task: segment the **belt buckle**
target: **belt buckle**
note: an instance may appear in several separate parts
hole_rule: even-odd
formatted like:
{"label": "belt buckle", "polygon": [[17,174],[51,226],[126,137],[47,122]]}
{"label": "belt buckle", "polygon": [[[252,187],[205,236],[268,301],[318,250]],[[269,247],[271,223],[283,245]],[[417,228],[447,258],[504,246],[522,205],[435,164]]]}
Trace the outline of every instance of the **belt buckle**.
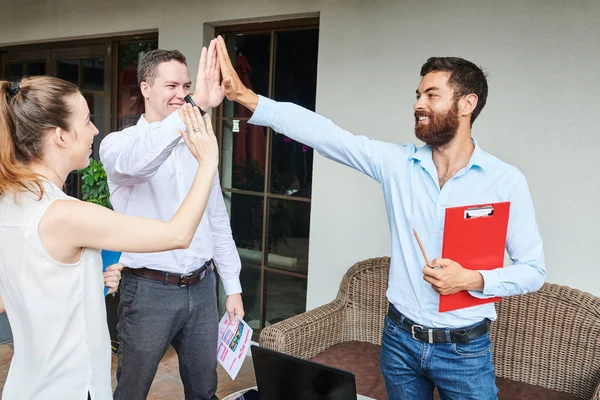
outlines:
{"label": "belt buckle", "polygon": [[[412,339],[422,341],[415,336],[416,332],[415,333],[415,328],[419,328],[421,331],[422,332],[424,331],[424,327],[420,325],[412,325],[411,328]],[[433,336],[433,330],[431,329],[427,329],[428,337],[427,343],[433,344],[434,343]]]}
{"label": "belt buckle", "polygon": [[183,283],[183,280],[186,278],[190,278],[193,274],[191,273],[186,274],[180,275],[179,280],[179,287],[184,287],[188,286],[187,284]]}
{"label": "belt buckle", "polygon": [[411,333],[412,337],[414,340],[418,340],[421,341],[415,335],[415,328],[420,328],[421,332],[423,330],[423,326],[419,325],[412,325],[411,328]]}

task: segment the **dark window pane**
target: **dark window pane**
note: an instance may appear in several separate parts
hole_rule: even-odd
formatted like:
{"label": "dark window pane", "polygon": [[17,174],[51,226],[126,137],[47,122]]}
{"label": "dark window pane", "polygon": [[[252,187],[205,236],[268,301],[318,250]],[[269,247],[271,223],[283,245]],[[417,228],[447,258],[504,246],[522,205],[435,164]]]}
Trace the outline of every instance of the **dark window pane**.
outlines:
{"label": "dark window pane", "polygon": [[276,199],[269,199],[269,206],[268,231],[268,252],[266,265],[277,268],[303,274],[307,274],[309,239],[310,214],[311,204],[306,202]]}
{"label": "dark window pane", "polygon": [[248,190],[260,192],[264,192],[264,187],[266,148],[266,128],[250,124],[244,121],[234,120],[224,120],[223,125],[222,148],[222,167],[221,171],[222,181],[222,187]]}
{"label": "dark window pane", "polygon": [[79,85],[79,59],[74,59],[70,60],[57,60],[57,77],[73,83]]}
{"label": "dark window pane", "polygon": [[241,258],[247,261],[260,264],[262,255],[262,246],[263,208],[263,198],[249,195],[229,193],[227,191],[224,195],[225,202],[231,218],[231,225],[233,237],[236,243]]}
{"label": "dark window pane", "polygon": [[[241,80],[245,86],[253,90],[255,93],[268,96],[269,80],[270,48],[271,33],[261,33],[259,34],[247,34],[227,35],[225,39],[232,62]],[[244,107],[238,104],[234,105],[227,100],[224,102],[223,117],[251,117],[251,112]]]}
{"label": "dark window pane", "polygon": [[120,44],[119,48],[117,100],[118,104],[117,129],[120,130],[130,126],[135,125],[140,117],[144,112],[144,101],[137,80],[137,68],[139,61],[144,54],[158,47],[158,41],[146,41],[148,42],[128,43]]}
{"label": "dark window pane", "polygon": [[265,271],[266,279],[266,303],[265,326],[268,326],[299,314],[303,313],[306,309],[307,279],[282,274],[269,271]]}
{"label": "dark window pane", "polygon": [[317,66],[318,40],[318,29],[289,31],[276,33],[276,53],[274,77],[274,100],[292,102],[314,111],[315,109]]}
{"label": "dark window pane", "polygon": [[271,158],[270,191],[272,193],[300,197],[311,198],[312,179],[313,169],[313,158],[314,152],[312,148],[295,141],[282,134],[271,132]]}
{"label": "dark window pane", "polygon": [[[232,233],[242,264],[240,277],[243,292],[244,308],[246,313],[245,320],[253,329],[260,329],[260,300],[262,295],[260,278],[261,274],[262,250],[263,202],[261,197],[223,192],[226,207],[231,218]],[[224,291],[220,294],[225,296]]]}
{"label": "dark window pane", "polygon": [[31,62],[27,64],[27,75],[30,76],[37,76],[46,75],[46,63],[44,62]]}
{"label": "dark window pane", "polygon": [[[243,260],[240,275],[240,280],[242,287],[243,295],[243,301],[245,314],[244,319],[253,330],[260,329],[260,301],[262,296],[261,289],[261,275],[260,260],[258,263],[254,263]],[[226,311],[224,308],[220,314],[222,316]]]}
{"label": "dark window pane", "polygon": [[[315,107],[318,42],[318,29],[288,31],[276,33],[276,56],[273,88],[275,100],[292,102],[314,111]],[[271,157],[270,192],[278,194],[291,195],[311,198],[313,156],[313,149],[300,143],[296,142],[281,134],[273,133],[271,139]]]}
{"label": "dark window pane", "polygon": [[96,58],[98,59],[82,59],[83,72],[82,81],[82,93],[88,104],[91,115],[91,120],[99,130],[100,134],[94,138],[93,149],[93,158],[99,158],[99,146],[102,139],[107,132],[104,125],[104,118],[105,114],[104,105],[105,101],[104,84],[104,59]]}
{"label": "dark window pane", "polygon": [[82,85],[81,89],[85,90],[104,91],[104,60],[100,58],[95,58],[93,59],[82,59],[83,74]]}
{"label": "dark window pane", "polygon": [[8,80],[12,82],[18,82],[22,79],[24,71],[23,70],[23,64],[19,63],[16,63],[12,64],[8,64],[7,67],[7,72]]}

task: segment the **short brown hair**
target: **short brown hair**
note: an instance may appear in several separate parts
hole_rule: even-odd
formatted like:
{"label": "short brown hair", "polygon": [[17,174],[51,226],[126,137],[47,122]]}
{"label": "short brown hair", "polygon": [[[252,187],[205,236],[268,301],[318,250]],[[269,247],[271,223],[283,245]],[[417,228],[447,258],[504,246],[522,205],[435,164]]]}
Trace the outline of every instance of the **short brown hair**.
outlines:
{"label": "short brown hair", "polygon": [[455,91],[455,98],[459,98],[466,95],[473,93],[478,96],[478,103],[471,116],[471,126],[486,104],[488,93],[488,86],[485,72],[475,64],[467,60],[456,57],[430,57],[422,67],[420,73],[422,77],[431,72],[435,72],[439,71],[446,72],[450,72],[449,85]]}
{"label": "short brown hair", "polygon": [[145,54],[141,59],[138,66],[137,75],[138,83],[140,86],[142,82],[146,82],[152,86],[153,82],[157,75],[157,68],[161,63],[174,60],[186,65],[186,58],[179,50],[169,50],[155,49]]}

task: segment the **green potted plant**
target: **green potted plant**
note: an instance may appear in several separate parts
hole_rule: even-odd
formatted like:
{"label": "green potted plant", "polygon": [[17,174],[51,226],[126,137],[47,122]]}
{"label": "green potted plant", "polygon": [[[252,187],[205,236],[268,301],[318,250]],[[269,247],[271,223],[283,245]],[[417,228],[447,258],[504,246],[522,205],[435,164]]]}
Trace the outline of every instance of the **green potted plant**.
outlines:
{"label": "green potted plant", "polygon": [[94,203],[112,209],[112,205],[110,203],[110,199],[106,173],[101,162],[101,161],[90,158],[90,163],[88,167],[80,171],[82,175],[82,200]]}
{"label": "green potted plant", "polygon": [[[90,202],[112,209],[106,173],[101,162],[90,157],[90,162],[89,166],[80,171],[82,184],[81,190],[82,200]],[[119,301],[119,295],[118,290],[106,297],[107,322],[111,339],[111,345],[114,353],[118,348],[117,333],[116,326],[118,321],[117,312],[117,308]],[[121,253],[108,250],[101,250],[103,265],[103,271],[107,267],[118,262]],[[105,296],[107,289],[105,288]]]}

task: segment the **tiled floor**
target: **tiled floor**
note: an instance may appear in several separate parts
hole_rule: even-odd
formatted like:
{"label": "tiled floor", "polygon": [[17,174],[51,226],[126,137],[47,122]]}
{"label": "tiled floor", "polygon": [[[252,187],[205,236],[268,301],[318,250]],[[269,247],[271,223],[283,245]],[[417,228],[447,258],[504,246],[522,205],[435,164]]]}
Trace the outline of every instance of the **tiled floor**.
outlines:
{"label": "tiled floor", "polygon": [[[159,367],[158,371],[147,399],[150,400],[175,400],[184,399],[183,388],[179,376],[178,363],[177,356],[172,347],[165,355]],[[245,388],[256,386],[251,357],[247,357],[234,382],[219,364],[218,369],[219,383],[218,385],[217,396],[221,398]],[[0,345],[0,391],[4,386],[13,352],[12,344]],[[117,365],[117,359],[113,356],[112,364],[113,390],[116,384],[116,380],[115,376]]]}

